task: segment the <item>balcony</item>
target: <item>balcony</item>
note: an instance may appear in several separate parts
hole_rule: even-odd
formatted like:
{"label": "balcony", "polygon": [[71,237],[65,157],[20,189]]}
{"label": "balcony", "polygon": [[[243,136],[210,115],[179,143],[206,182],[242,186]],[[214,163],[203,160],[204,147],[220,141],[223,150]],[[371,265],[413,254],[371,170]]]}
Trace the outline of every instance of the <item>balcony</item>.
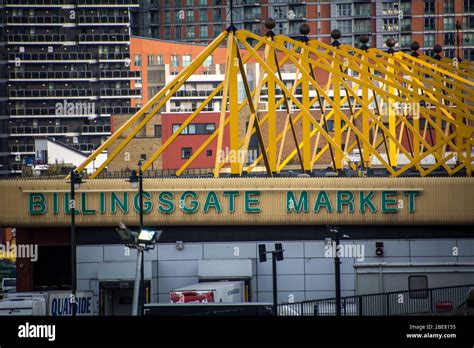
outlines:
{"label": "balcony", "polygon": [[141,90],[137,89],[135,90],[125,89],[120,89],[104,88],[100,90],[100,95],[101,99],[105,99],[130,98],[130,97],[135,98],[141,98]]}
{"label": "balcony", "polygon": [[17,54],[13,53],[9,53],[8,57],[9,63],[15,63],[16,59],[20,59],[21,63],[81,63],[89,61],[93,61],[93,57],[91,53],[19,53]]}
{"label": "balcony", "polygon": [[237,0],[235,4],[235,5],[246,6],[260,6],[260,5],[262,1],[260,0]]}
{"label": "balcony", "polygon": [[55,16],[47,16],[49,17],[39,16],[30,17],[26,16],[8,16],[7,19],[7,25],[13,25],[46,26],[52,26],[56,25],[61,26],[65,23],[65,19],[63,17]]}
{"label": "balcony", "polygon": [[81,134],[84,135],[110,135],[111,129],[109,125],[83,125],[81,128]]}
{"label": "balcony", "polygon": [[66,4],[66,0],[5,0],[5,5],[8,7],[62,7]]}
{"label": "balcony", "polygon": [[[182,97],[195,97],[201,99],[205,99],[215,90],[197,90],[189,91],[181,90],[176,92],[174,96],[171,98]],[[222,90],[220,90],[216,95],[216,97],[222,97]]]}
{"label": "balcony", "polygon": [[45,80],[60,81],[90,81],[97,80],[93,76],[92,72],[88,71],[83,72],[77,71],[43,71],[39,72],[9,72],[9,81],[41,81]]}
{"label": "balcony", "polygon": [[91,143],[75,143],[71,144],[64,144],[76,150],[83,152],[91,152],[95,150],[95,144]]}
{"label": "balcony", "polygon": [[76,5],[80,8],[97,7],[106,7],[104,6],[113,7],[139,7],[139,0],[78,0],[78,4]]}
{"label": "balcony", "polygon": [[108,26],[113,25],[130,25],[130,20],[129,16],[80,16],[78,26],[101,26],[105,24]]}
{"label": "balcony", "polygon": [[9,152],[12,154],[20,154],[24,155],[31,154],[35,154],[35,147],[34,145],[24,144],[20,144],[16,145],[10,145],[9,148]]}
{"label": "balcony", "polygon": [[128,53],[114,52],[110,53],[103,53],[99,54],[99,62],[116,62],[129,61],[130,59],[130,54]]}
{"label": "balcony", "polygon": [[130,35],[126,34],[93,34],[95,35],[87,34],[81,34],[79,37],[79,44],[102,44],[107,43],[116,45],[119,44],[130,44]]}
{"label": "balcony", "polygon": [[55,108],[49,107],[51,108],[10,108],[9,113],[11,118],[20,118],[35,117],[35,118],[39,116],[50,116],[55,117]]}
{"label": "balcony", "polygon": [[97,99],[97,97],[93,95],[93,91],[89,89],[79,89],[57,90],[51,90],[45,89],[41,90],[33,89],[27,90],[9,90],[8,95],[9,99],[13,100],[36,99],[66,99]]}
{"label": "balcony", "polygon": [[133,71],[125,70],[123,71],[118,70],[114,71],[101,71],[100,74],[100,79],[103,80],[137,80],[141,78],[141,72],[139,71]]}
{"label": "balcony", "polygon": [[251,14],[245,14],[244,17],[244,21],[261,21],[261,14],[249,13]]}
{"label": "balcony", "polygon": [[36,35],[8,35],[7,40],[7,44],[30,45],[43,45],[47,44],[52,45],[63,45],[66,40],[66,36],[59,34],[48,34],[46,35],[40,34]]}
{"label": "balcony", "polygon": [[102,107],[101,110],[101,114],[106,115],[132,115],[136,113],[139,109],[140,108],[130,107],[125,107],[115,106],[113,107]]}
{"label": "balcony", "polygon": [[21,136],[42,135],[46,136],[57,135],[62,135],[69,132],[69,126],[39,126],[35,127],[31,126],[11,126],[10,129],[10,136]]}

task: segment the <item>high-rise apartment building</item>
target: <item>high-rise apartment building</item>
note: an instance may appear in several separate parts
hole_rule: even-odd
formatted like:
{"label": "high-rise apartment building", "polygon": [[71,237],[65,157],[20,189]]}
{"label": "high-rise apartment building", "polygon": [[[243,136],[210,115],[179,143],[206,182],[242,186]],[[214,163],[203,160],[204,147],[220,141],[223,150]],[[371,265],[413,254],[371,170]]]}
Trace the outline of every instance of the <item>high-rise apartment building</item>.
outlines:
{"label": "high-rise apartment building", "polygon": [[130,8],[139,6],[139,0],[1,0],[0,5],[0,65],[0,168],[0,173],[6,175],[21,173],[22,166],[48,160],[48,152],[35,150],[35,139],[48,138],[87,154],[97,148],[110,134],[110,115],[115,114],[131,114],[132,98],[140,98],[141,90],[133,88],[132,81],[141,79],[139,73],[130,71]]}
{"label": "high-rise apartment building", "polygon": [[[299,26],[306,21],[311,27],[310,37],[329,42],[331,30],[338,28],[342,31],[342,43],[358,46],[360,34],[371,34],[371,45],[384,50],[387,38],[393,38],[397,41],[396,49],[408,50],[413,41],[419,42],[421,49],[430,53],[435,44],[441,44],[447,57],[459,56],[468,59],[474,59],[474,0],[331,0],[234,0],[233,19],[235,26],[260,34],[266,32],[262,22],[270,16],[276,20],[275,33],[293,36],[299,36]],[[134,10],[132,23],[133,35],[143,36],[167,40],[204,43],[210,41],[230,25],[230,0],[146,0],[141,2],[141,8]]]}

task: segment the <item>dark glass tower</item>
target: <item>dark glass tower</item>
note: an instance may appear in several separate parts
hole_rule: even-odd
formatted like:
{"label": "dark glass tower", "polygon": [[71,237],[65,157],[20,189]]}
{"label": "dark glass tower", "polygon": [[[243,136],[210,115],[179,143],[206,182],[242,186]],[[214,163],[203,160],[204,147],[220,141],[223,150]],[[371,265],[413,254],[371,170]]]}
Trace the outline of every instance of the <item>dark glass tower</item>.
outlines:
{"label": "dark glass tower", "polygon": [[35,138],[49,138],[88,154],[99,146],[111,133],[110,118],[111,114],[132,114],[132,98],[140,98],[141,90],[132,88],[132,81],[141,79],[137,72],[130,72],[130,9],[139,6],[139,0],[0,0],[0,36],[0,63],[4,68],[0,69],[0,166],[0,174],[13,175],[21,173],[21,166],[45,161],[35,149]]}

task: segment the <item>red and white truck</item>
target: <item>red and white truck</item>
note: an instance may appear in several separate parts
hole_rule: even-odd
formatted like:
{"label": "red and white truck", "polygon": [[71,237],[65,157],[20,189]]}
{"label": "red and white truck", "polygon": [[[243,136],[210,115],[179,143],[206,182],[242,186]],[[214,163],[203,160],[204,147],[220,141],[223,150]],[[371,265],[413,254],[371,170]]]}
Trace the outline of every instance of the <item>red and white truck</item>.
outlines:
{"label": "red and white truck", "polygon": [[245,302],[245,283],[242,281],[221,281],[219,282],[203,282],[187,286],[170,292],[170,303],[240,303]]}

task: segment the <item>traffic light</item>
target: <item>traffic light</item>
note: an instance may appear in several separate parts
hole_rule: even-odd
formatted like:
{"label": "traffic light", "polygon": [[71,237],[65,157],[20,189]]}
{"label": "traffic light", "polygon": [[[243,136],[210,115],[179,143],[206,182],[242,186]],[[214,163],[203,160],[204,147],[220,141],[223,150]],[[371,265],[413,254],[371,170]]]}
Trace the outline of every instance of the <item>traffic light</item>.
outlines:
{"label": "traffic light", "polygon": [[282,243],[276,243],[275,246],[275,253],[276,259],[277,261],[281,261],[285,258],[283,256],[283,252]]}
{"label": "traffic light", "polygon": [[259,253],[259,262],[266,262],[267,260],[266,252],[266,248],[265,244],[260,244],[258,245]]}

